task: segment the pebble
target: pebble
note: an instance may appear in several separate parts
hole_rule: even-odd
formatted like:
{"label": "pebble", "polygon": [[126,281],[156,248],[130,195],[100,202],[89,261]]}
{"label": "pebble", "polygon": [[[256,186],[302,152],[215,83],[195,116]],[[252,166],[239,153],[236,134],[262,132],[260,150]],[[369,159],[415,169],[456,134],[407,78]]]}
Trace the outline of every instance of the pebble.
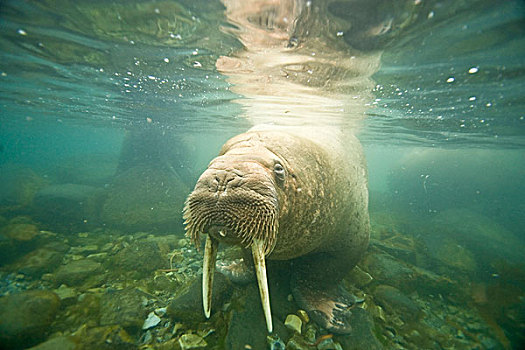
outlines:
{"label": "pebble", "polygon": [[298,333],[301,334],[302,322],[300,318],[296,315],[292,314],[288,314],[285,321],[285,326],[289,329]]}
{"label": "pebble", "polygon": [[164,316],[166,314],[167,308],[165,307],[161,308],[158,308],[154,310],[155,314],[160,317]]}
{"label": "pebble", "polygon": [[71,301],[76,300],[78,294],[75,290],[75,289],[65,286],[67,285],[62,284],[59,288],[53,291],[57,294],[61,301]]}
{"label": "pebble", "polygon": [[301,309],[297,311],[297,313],[298,315],[305,324],[309,322],[309,317],[306,311]]}
{"label": "pebble", "polygon": [[199,335],[193,334],[183,334],[179,339],[179,344],[182,350],[191,349],[205,348],[207,345],[206,341],[201,337]]}
{"label": "pebble", "polygon": [[156,326],[160,323],[161,319],[154,313],[156,312],[150,312],[142,327],[143,330],[146,330],[152,328]]}

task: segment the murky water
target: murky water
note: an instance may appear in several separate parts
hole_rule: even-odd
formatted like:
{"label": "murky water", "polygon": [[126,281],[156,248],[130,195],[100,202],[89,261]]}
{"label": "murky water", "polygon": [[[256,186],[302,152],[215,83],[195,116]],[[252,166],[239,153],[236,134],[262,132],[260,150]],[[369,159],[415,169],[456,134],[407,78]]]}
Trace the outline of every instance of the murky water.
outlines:
{"label": "murky water", "polygon": [[[81,1],[60,0],[54,1],[3,1],[0,5],[0,316],[0,348],[25,348],[38,345],[56,348],[260,348],[282,344],[298,349],[422,348],[517,349],[525,343],[525,243],[524,228],[525,122],[524,117],[525,7],[521,1],[358,1]],[[342,130],[357,135],[365,149],[369,171],[371,245],[361,261],[345,280],[345,287],[366,301],[352,312],[353,332],[347,336],[329,334],[297,309],[286,283],[286,273],[269,275],[275,326],[274,338],[267,338],[255,283],[239,284],[220,279],[216,312],[205,321],[199,296],[202,256],[184,236],[181,209],[198,176],[227,139],[260,123]],[[291,313],[303,320],[300,335],[283,324]],[[233,253],[227,250],[218,254],[226,261]]]}

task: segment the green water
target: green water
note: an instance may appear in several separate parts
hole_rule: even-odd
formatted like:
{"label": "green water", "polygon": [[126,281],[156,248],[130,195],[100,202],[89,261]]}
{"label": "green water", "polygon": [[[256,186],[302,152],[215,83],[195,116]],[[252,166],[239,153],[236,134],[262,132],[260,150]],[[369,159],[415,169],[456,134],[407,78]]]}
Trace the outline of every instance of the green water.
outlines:
{"label": "green water", "polygon": [[[261,55],[268,69],[239,74],[254,81],[245,81],[217,65],[222,57],[236,58],[242,65],[257,39],[246,40],[243,24],[232,20],[227,2],[213,1],[1,1],[0,12],[0,348],[26,348],[46,342],[50,348],[178,348],[192,333],[215,349],[267,346],[263,320],[258,319],[259,301],[251,302],[253,285],[234,285],[210,321],[203,320],[200,303],[182,316],[167,306],[186,292],[201,271],[202,257],[184,236],[181,209],[199,176],[226,140],[258,123],[334,125],[357,130],[368,160],[372,237],[370,249],[344,284],[366,300],[362,318],[350,337],[329,336],[324,348],[520,349],[525,341],[525,203],[525,122],[524,117],[525,7],[521,1],[364,1],[356,0],[283,2],[282,12],[292,8],[296,18],[279,21],[279,11],[267,4],[247,21],[268,34],[288,33],[289,39],[284,56]],[[293,335],[283,324],[287,315],[298,310],[275,274],[274,317],[282,344],[288,344]],[[297,339],[312,344],[327,333],[309,321]],[[160,322],[149,329],[142,328],[150,312],[167,307],[169,312],[157,311]],[[291,89],[271,90],[289,82],[308,90],[303,96]],[[253,317],[246,316],[245,304],[253,309]],[[278,60],[294,53],[294,60]]]}

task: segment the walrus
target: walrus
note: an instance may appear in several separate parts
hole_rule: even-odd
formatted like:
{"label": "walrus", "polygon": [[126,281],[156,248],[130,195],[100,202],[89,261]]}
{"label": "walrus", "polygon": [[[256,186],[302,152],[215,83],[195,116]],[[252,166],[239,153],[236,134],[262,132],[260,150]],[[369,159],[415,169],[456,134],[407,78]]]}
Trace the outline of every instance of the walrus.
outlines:
{"label": "walrus", "polygon": [[219,243],[235,244],[251,250],[268,332],[273,332],[266,269],[266,259],[291,260],[291,290],[296,303],[324,328],[337,333],[348,333],[351,329],[347,316],[356,299],[340,286],[341,279],[358,261],[368,246],[369,234],[367,171],[361,146],[355,135],[345,135],[339,131],[329,132],[325,129],[263,126],[253,128],[228,140],[200,177],[186,201],[183,213],[186,232],[198,247],[201,234],[207,234],[204,254],[202,292],[205,317],[210,318],[213,279]]}

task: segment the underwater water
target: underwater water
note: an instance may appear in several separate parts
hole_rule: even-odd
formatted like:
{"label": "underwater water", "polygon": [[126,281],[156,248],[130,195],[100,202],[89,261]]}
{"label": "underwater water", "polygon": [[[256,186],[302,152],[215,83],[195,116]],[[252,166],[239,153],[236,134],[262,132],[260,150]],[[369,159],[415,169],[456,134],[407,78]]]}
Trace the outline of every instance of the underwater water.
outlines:
{"label": "underwater water", "polygon": [[[522,1],[453,0],[185,1],[116,1],[29,0],[0,2],[0,349],[74,349],[197,348],[224,349],[521,349],[525,344],[525,66],[525,6]],[[355,268],[344,278],[344,286],[365,301],[351,310],[352,333],[344,336],[330,333],[311,320],[295,304],[284,276],[268,271],[275,333],[267,335],[256,283],[236,284],[216,274],[212,318],[204,319],[199,275],[202,271],[202,254],[184,234],[182,205],[204,169],[226,140],[259,124],[340,128],[358,135],[368,162],[371,228],[370,246]],[[298,330],[284,323],[290,314],[301,321]],[[227,248],[218,257],[228,260]]]}

